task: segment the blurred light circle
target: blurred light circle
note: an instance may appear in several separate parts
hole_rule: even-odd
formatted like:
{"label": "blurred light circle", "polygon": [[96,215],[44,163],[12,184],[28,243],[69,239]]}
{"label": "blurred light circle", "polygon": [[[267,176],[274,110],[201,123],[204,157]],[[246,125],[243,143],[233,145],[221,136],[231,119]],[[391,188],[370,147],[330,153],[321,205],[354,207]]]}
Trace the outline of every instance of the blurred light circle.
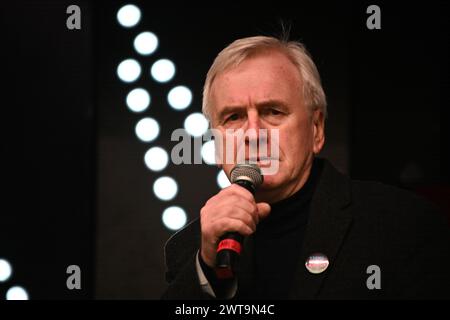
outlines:
{"label": "blurred light circle", "polygon": [[6,294],[6,299],[9,300],[27,300],[29,299],[27,291],[23,288],[19,286],[14,286],[9,289]]}
{"label": "blurred light circle", "polygon": [[203,144],[201,150],[201,154],[204,161],[208,164],[213,165],[216,163],[215,154],[215,146],[214,139]]}
{"label": "blurred light circle", "polygon": [[175,65],[170,60],[166,59],[160,59],[153,64],[151,68],[151,74],[153,78],[157,81],[162,83],[167,82],[171,80],[175,74]]}
{"label": "blurred light circle", "polygon": [[124,27],[129,28],[134,26],[139,22],[141,17],[141,13],[140,9],[136,6],[131,4],[127,4],[120,8],[117,13],[117,19],[120,25]]}
{"label": "blurred light circle", "polygon": [[167,167],[169,161],[169,157],[167,153],[163,148],[159,147],[152,147],[145,153],[144,157],[144,161],[146,165],[150,170],[155,171],[160,171]]}
{"label": "blurred light circle", "polygon": [[160,131],[160,127],[158,123],[155,119],[149,117],[141,119],[138,123],[137,123],[135,128],[135,132],[138,138],[142,141],[146,142],[150,142],[154,140],[158,137]]}
{"label": "blurred light circle", "polygon": [[218,173],[217,178],[217,182],[220,188],[222,189],[227,187],[231,185],[231,184],[228,178],[223,170],[222,170]]}
{"label": "blurred light circle", "polygon": [[208,129],[208,121],[204,116],[203,114],[199,113],[192,113],[185,119],[184,123],[184,127],[187,132],[191,135],[195,137],[199,137],[203,135]]}
{"label": "blurred light circle", "polygon": [[139,63],[135,60],[133,59],[126,59],[119,64],[117,70],[117,74],[120,79],[125,82],[129,83],[134,81],[138,79],[141,73],[141,67]]}
{"label": "blurred light circle", "polygon": [[126,98],[126,102],[129,109],[134,112],[141,112],[146,110],[150,104],[151,98],[149,94],[146,89],[140,88],[136,88],[129,92]]}
{"label": "blurred light circle", "polygon": [[191,104],[192,98],[192,94],[190,89],[184,86],[177,86],[170,90],[169,94],[168,95],[168,102],[171,107],[177,110],[181,110],[185,109]]}
{"label": "blurred light circle", "polygon": [[161,200],[166,201],[172,200],[176,195],[178,191],[178,187],[176,182],[173,178],[165,176],[159,178],[155,181],[153,186],[153,190],[156,196],[157,197]]}
{"label": "blurred light circle", "polygon": [[162,215],[162,219],[163,223],[168,229],[173,230],[178,230],[185,226],[185,225],[187,221],[187,216],[184,210],[181,208],[177,206],[172,206],[166,209],[165,209]]}
{"label": "blurred light circle", "polygon": [[0,282],[4,282],[8,280],[10,277],[12,273],[12,269],[11,265],[8,261],[4,259],[0,259]]}
{"label": "blurred light circle", "polygon": [[158,39],[154,33],[150,32],[143,32],[136,36],[136,37],[134,41],[134,47],[137,52],[143,55],[149,55],[151,54],[157,49],[158,45]]}

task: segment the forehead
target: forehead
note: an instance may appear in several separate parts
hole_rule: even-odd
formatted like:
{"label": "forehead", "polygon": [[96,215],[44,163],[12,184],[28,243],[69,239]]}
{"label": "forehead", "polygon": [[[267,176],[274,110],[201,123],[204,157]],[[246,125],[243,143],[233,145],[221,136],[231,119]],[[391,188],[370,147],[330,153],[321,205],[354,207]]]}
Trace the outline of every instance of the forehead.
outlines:
{"label": "forehead", "polygon": [[298,69],[285,55],[277,51],[272,51],[257,55],[246,59],[238,66],[222,73],[217,76],[212,85],[211,92],[211,97],[214,108],[213,113],[215,113],[225,106],[235,105],[246,106],[270,99],[282,100],[287,103],[295,101],[300,101],[302,82]]}

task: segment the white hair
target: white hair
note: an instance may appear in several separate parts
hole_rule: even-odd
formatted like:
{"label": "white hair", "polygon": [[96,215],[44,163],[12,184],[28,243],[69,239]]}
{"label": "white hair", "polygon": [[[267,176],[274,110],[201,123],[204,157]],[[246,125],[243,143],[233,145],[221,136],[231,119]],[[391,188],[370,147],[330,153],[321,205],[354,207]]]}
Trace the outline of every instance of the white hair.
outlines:
{"label": "white hair", "polygon": [[327,106],[326,97],[322,87],[319,72],[308,52],[302,43],[295,41],[288,41],[266,36],[256,36],[236,40],[220,52],[214,61],[207,74],[203,91],[203,97],[202,110],[205,116],[211,120],[211,107],[210,99],[212,85],[216,77],[220,74],[228,70],[236,67],[246,59],[257,54],[271,49],[276,50],[284,54],[297,67],[303,83],[302,89],[306,107],[311,111],[320,110],[325,118],[327,114]]}

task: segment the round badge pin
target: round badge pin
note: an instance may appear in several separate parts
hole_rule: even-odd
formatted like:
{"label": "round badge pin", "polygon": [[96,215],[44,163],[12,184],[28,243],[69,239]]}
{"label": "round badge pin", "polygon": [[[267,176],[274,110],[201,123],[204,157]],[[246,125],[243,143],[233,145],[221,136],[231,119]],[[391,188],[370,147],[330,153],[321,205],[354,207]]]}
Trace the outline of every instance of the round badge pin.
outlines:
{"label": "round badge pin", "polygon": [[307,259],[305,264],[306,268],[310,273],[315,274],[319,274],[325,271],[329,265],[329,261],[326,255],[325,255],[321,253],[317,253],[310,255]]}

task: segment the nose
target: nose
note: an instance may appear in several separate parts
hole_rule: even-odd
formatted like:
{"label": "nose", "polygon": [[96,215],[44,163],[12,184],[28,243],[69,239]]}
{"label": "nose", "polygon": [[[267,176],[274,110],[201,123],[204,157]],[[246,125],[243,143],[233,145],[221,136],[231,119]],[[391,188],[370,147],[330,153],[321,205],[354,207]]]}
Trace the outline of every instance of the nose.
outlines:
{"label": "nose", "polygon": [[271,141],[269,130],[265,125],[260,116],[257,110],[250,109],[247,114],[247,121],[245,131],[245,142],[246,148],[250,155],[269,156],[269,152],[268,147],[270,145]]}
{"label": "nose", "polygon": [[244,129],[246,132],[246,143],[249,143],[251,139],[252,140],[257,140],[259,136],[259,130],[261,127],[261,123],[259,115],[257,111],[253,109],[249,109],[247,113],[247,119],[246,128]]}
{"label": "nose", "polygon": [[247,120],[247,129],[253,129],[257,131],[260,127],[261,123],[260,122],[260,118],[258,112],[255,110],[251,109],[248,111]]}

